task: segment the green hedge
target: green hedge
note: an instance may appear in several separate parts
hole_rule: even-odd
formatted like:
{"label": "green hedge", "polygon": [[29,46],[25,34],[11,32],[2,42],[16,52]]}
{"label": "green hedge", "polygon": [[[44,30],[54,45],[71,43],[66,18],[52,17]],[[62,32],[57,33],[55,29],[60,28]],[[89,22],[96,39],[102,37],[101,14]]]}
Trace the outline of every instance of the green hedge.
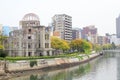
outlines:
{"label": "green hedge", "polygon": [[15,61],[20,60],[30,60],[41,59],[45,59],[58,58],[69,57],[67,58],[72,57],[79,57],[80,58],[79,54],[82,54],[80,53],[68,53],[70,54],[66,53],[68,54],[64,54],[53,56],[40,56],[26,57],[8,57],[4,58],[0,57],[0,60],[5,60],[3,59]]}

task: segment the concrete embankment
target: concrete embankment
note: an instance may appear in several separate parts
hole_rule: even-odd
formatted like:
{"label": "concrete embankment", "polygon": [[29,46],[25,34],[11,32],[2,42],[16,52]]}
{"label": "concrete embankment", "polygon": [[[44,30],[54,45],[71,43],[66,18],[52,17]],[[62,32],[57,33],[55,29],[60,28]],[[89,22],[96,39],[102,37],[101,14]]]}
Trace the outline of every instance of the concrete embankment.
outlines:
{"label": "concrete embankment", "polygon": [[[101,55],[97,54],[93,54],[89,56],[89,58],[86,56],[84,56],[82,60],[78,58],[72,57],[74,58],[70,57],[72,58],[61,58],[47,59],[39,59],[35,60],[37,63],[37,65],[34,65],[32,68],[30,65],[30,61],[28,60],[24,60],[13,62],[7,62],[7,74],[4,70],[4,64],[2,60],[0,63],[0,73],[1,73],[0,75],[3,76],[3,75],[6,76],[10,76],[14,75],[14,73],[18,75],[20,75],[28,71],[36,70],[40,70],[42,71],[50,69],[50,70],[55,69],[60,69],[69,67],[77,65],[81,63],[83,63],[95,58]],[[17,74],[18,73],[20,74]]]}

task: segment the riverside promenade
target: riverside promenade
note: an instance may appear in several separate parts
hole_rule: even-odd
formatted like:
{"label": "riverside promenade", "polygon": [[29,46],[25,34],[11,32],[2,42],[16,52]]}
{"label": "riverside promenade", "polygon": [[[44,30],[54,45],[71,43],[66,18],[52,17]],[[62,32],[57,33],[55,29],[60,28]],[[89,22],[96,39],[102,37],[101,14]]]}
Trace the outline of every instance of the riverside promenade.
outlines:
{"label": "riverside promenade", "polygon": [[59,69],[71,67],[79,64],[87,62],[101,55],[99,53],[95,53],[90,55],[89,56],[89,57],[84,55],[82,59],[77,58],[75,57],[65,58],[61,58],[45,59],[37,59],[36,62],[37,60],[37,65],[34,65],[32,68],[30,65],[30,61],[28,60],[24,60],[13,62],[7,62],[7,72],[5,72],[3,66],[4,68],[3,64],[3,62],[0,66],[1,71],[0,74],[1,72],[0,77],[1,75],[0,79],[2,80],[3,76],[5,78],[11,78],[13,76],[15,77],[16,75],[16,77],[21,75],[30,74],[28,73],[32,71],[33,72],[40,71],[44,72],[44,70],[50,70]]}

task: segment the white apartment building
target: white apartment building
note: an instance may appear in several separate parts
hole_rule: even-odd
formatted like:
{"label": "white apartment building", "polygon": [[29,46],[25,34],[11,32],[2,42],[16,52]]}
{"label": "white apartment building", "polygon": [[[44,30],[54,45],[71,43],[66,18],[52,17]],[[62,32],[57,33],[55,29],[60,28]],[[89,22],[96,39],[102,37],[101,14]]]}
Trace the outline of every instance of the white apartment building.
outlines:
{"label": "white apartment building", "polygon": [[54,27],[53,31],[55,32],[59,32],[60,36],[60,38],[65,40],[70,41],[72,40],[72,17],[68,15],[64,14],[57,14],[55,15],[54,15],[52,19],[53,21],[53,27]]}

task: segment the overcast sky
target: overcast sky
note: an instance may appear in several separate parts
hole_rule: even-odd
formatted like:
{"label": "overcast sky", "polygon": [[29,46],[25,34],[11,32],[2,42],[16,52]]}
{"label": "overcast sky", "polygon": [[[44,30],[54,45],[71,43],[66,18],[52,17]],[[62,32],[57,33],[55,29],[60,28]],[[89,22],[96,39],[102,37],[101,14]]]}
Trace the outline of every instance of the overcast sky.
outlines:
{"label": "overcast sky", "polygon": [[77,28],[82,28],[89,25],[96,25],[94,26],[98,28],[98,31],[99,35],[104,35],[105,33],[109,33],[111,34],[116,33],[116,17],[118,17],[120,13],[120,0],[0,0],[0,24],[11,26],[19,26],[19,22],[23,17],[25,14],[30,13],[34,13],[38,15],[40,19],[41,25],[45,25],[46,27],[50,22],[51,24],[52,19],[50,18],[56,14],[66,14],[72,16],[72,27],[74,28],[79,27]]}

